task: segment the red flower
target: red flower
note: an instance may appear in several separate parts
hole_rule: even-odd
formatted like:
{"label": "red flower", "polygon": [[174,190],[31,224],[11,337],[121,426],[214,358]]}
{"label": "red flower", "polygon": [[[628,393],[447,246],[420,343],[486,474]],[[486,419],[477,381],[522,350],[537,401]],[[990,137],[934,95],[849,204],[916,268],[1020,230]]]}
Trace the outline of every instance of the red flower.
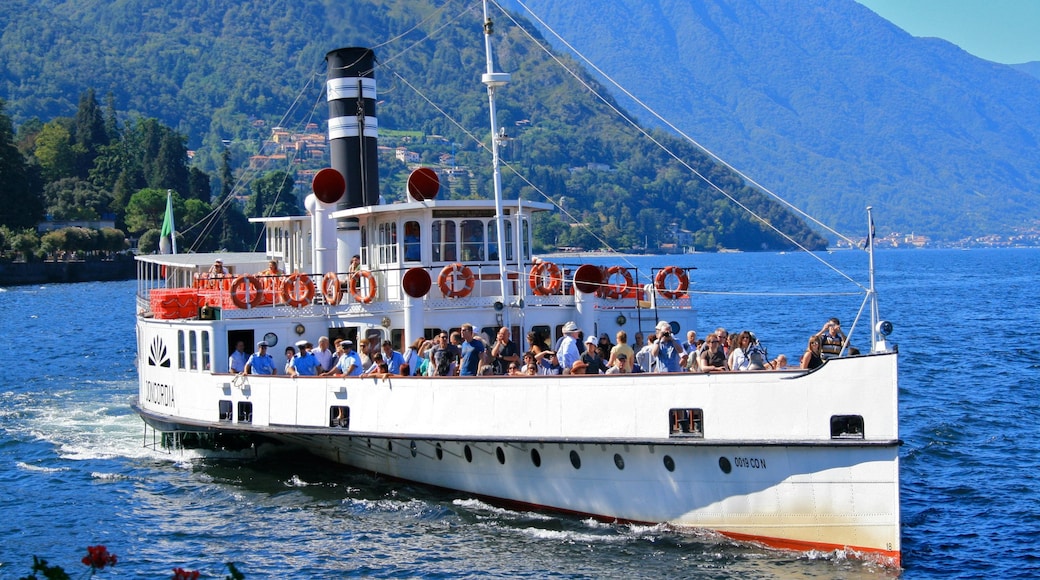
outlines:
{"label": "red flower", "polygon": [[82,559],[82,563],[89,566],[94,570],[102,569],[109,565],[114,566],[117,562],[117,556],[109,553],[104,545],[88,546],[88,555]]}
{"label": "red flower", "polygon": [[191,571],[187,571],[183,569],[178,567],[173,569],[174,575],[172,580],[197,580],[200,576],[200,572],[197,570]]}

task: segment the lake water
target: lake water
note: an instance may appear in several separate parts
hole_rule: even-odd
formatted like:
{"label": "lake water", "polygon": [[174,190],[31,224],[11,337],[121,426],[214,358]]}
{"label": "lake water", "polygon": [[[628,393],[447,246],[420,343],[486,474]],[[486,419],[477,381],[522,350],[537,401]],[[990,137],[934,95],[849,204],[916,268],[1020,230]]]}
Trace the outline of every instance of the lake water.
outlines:
{"label": "lake water", "polygon": [[[204,577],[224,577],[223,561],[235,561],[248,578],[410,577],[887,578],[899,573],[828,554],[791,554],[744,545],[711,534],[652,527],[606,525],[576,518],[501,509],[460,494],[391,481],[271,448],[243,458],[157,451],[127,404],[136,391],[133,281],[0,289],[0,318],[3,322],[0,391],[0,579],[26,576],[36,554],[78,576],[87,570],[79,561],[88,545],[105,544],[120,562],[98,576],[169,578],[173,567],[202,570]],[[896,325],[892,339],[900,345],[903,578],[1034,578],[1040,576],[1040,445],[1037,425],[1040,421],[1040,323],[1033,297],[1040,270],[1040,249],[953,251],[887,251],[876,254],[881,314]],[[699,267],[692,277],[701,335],[717,326],[754,330],[773,355],[783,352],[794,362],[827,317],[840,316],[847,331],[863,299],[845,294],[857,288],[804,254],[710,254],[665,258],[633,258],[635,265],[691,264]],[[824,255],[865,285],[866,254],[850,251]],[[861,326],[852,340],[867,345]],[[835,296],[806,296],[809,291],[830,292]]]}

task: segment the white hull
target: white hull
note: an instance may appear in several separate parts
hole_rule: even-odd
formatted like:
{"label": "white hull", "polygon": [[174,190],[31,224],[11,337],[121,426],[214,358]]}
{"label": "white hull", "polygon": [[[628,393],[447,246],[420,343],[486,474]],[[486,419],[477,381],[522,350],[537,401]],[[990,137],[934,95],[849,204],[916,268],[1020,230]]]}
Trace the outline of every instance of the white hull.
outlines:
{"label": "white hull", "polygon": [[[712,529],[731,536],[792,549],[845,549],[879,556],[887,563],[899,565],[898,435],[896,421],[895,354],[837,359],[812,373],[780,372],[603,376],[345,379],[236,376],[171,370],[155,366],[143,368],[140,413],[161,431],[215,431],[259,434],[301,446],[333,461],[390,476],[506,501],[620,521],[670,524]],[[703,412],[702,433],[672,433],[671,409],[696,409]],[[865,438],[831,437],[831,416],[862,416]],[[335,407],[349,407],[349,427],[330,427],[330,415]],[[229,402],[235,416],[220,421],[221,401]],[[252,416],[237,416],[244,403]],[[857,394],[875,392],[868,402]]]}

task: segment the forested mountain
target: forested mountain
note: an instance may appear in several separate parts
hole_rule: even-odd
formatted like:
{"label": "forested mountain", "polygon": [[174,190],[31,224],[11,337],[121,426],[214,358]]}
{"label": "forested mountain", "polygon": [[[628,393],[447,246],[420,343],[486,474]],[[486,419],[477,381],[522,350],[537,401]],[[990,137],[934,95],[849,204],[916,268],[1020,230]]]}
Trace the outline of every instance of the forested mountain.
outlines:
{"label": "forested mountain", "polygon": [[[528,6],[588,58],[688,134],[784,198],[845,231],[862,231],[865,205],[876,207],[879,230],[910,232],[948,239],[1002,232],[1037,221],[1040,210],[1040,80],[1012,67],[979,59],[943,40],[913,37],[853,0],[615,0],[605,3],[598,0],[524,0]],[[562,49],[561,43],[546,32],[547,42]]]}
{"label": "forested mountain", "polygon": [[[380,131],[417,131],[455,145],[457,163],[473,169],[475,182],[458,196],[488,190],[487,157],[471,136],[486,140],[486,92],[478,78],[484,67],[480,4],[471,0],[430,1],[426,0],[240,0],[225,2],[146,0],[8,0],[0,5],[0,95],[15,126],[30,127],[75,114],[81,96],[91,89],[131,128],[153,117],[184,135],[186,146],[196,152],[191,168],[214,177],[214,202],[228,198],[228,179],[216,180],[227,159],[242,174],[250,155],[257,154],[274,126],[303,127],[310,122],[324,126],[326,113],[322,92],[325,52],[343,46],[374,46],[378,62]],[[678,229],[691,232],[688,242],[699,248],[777,249],[791,247],[791,242],[762,225],[763,218],[806,246],[819,248],[825,241],[796,217],[690,146],[667,136],[662,137],[683,161],[758,215],[752,217],[621,121],[553,61],[538,43],[499,14],[496,19],[501,67],[515,78],[499,99],[500,120],[515,139],[506,157],[532,184],[506,173],[506,195],[558,202],[567,210],[537,224],[536,235],[544,246],[568,245],[622,249],[675,242]],[[385,170],[384,196],[396,200],[397,167]],[[172,186],[148,182],[153,189]],[[436,106],[452,115],[445,120]]]}

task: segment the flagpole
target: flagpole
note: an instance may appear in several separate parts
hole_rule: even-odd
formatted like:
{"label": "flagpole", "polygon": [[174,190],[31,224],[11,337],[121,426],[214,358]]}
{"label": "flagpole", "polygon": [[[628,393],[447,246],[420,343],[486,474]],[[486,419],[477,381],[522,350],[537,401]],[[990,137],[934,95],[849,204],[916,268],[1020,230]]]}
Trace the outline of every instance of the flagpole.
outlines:
{"label": "flagpole", "polygon": [[867,206],[868,226],[867,247],[869,259],[869,289],[871,309],[871,318],[870,329],[871,333],[872,353],[880,343],[878,342],[883,339],[878,336],[878,330],[877,326],[880,319],[875,286],[874,245],[875,228],[872,216],[872,206]]}

